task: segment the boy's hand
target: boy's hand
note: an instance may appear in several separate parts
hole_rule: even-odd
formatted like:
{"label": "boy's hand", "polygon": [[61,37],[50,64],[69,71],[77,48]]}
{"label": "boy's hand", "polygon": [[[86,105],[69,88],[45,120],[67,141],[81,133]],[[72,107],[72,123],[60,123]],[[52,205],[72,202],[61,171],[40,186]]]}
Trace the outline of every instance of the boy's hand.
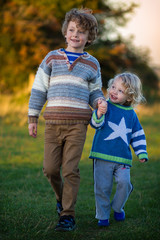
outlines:
{"label": "boy's hand", "polygon": [[146,159],[140,159],[139,161],[142,163],[146,162]]}
{"label": "boy's hand", "polygon": [[29,135],[35,138],[37,137],[37,123],[30,123],[28,127],[29,131]]}
{"label": "boy's hand", "polygon": [[98,102],[98,106],[97,115],[99,119],[103,114],[105,114],[107,110],[107,102],[105,100],[101,99],[99,99]]}
{"label": "boy's hand", "polygon": [[107,102],[105,100],[101,99],[99,99],[98,102],[98,110],[102,113],[100,114],[105,114],[107,110]]}

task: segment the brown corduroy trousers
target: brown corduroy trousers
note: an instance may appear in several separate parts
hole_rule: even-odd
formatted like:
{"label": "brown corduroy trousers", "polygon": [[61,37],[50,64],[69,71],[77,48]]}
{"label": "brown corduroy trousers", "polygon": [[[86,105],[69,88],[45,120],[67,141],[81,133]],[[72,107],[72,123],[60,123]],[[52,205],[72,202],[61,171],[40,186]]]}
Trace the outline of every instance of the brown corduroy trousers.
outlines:
{"label": "brown corduroy trousers", "polygon": [[80,180],[80,174],[78,165],[80,160],[84,145],[86,137],[87,125],[83,124],[67,125],[60,125],[46,124],[45,129],[45,138],[44,159],[43,170],[44,174],[48,179],[54,191],[56,196],[56,200],[62,202],[63,210],[61,213],[61,216],[66,215],[71,215],[75,218],[75,205],[79,188]]}

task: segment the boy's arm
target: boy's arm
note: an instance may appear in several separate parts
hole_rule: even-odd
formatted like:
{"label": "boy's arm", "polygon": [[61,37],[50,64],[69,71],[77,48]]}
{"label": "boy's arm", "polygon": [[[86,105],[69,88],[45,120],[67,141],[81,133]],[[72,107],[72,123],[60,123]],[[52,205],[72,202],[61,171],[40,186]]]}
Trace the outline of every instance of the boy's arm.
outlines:
{"label": "boy's arm", "polygon": [[89,83],[89,87],[90,95],[89,102],[90,106],[94,109],[97,109],[98,105],[98,100],[102,100],[106,101],[102,91],[102,84],[101,73],[100,66],[97,60],[96,64],[97,70],[95,78],[90,81]]}
{"label": "boy's arm", "polygon": [[92,117],[90,123],[90,124],[93,128],[98,129],[102,127],[103,127],[103,126],[105,123],[105,114],[107,110],[107,102],[103,100],[99,99],[98,102],[98,108],[97,110],[93,112]]}
{"label": "boy's arm", "polygon": [[29,124],[32,123],[38,123],[38,119],[41,111],[47,99],[47,94],[51,69],[47,63],[46,64],[48,56],[49,55],[47,55],[40,65],[36,74],[35,78],[31,92],[30,100],[29,101],[28,120]]}
{"label": "boy's arm", "polygon": [[98,129],[102,128],[105,123],[105,115],[103,115],[99,118],[97,115],[97,111],[99,110],[95,110],[92,115],[92,117],[90,123],[91,127],[95,128],[93,129]]}
{"label": "boy's arm", "polygon": [[137,115],[135,115],[135,119],[133,129],[132,137],[131,141],[131,145],[140,162],[144,162],[148,161],[148,156],[146,148],[146,139],[144,131],[138,119]]}

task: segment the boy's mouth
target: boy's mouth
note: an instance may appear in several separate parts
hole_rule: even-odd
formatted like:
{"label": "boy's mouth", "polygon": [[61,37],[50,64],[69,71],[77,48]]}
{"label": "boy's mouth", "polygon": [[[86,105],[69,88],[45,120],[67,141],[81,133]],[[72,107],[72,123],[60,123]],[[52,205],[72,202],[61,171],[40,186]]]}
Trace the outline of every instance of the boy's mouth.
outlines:
{"label": "boy's mouth", "polygon": [[117,97],[113,95],[111,95],[110,98],[115,101],[116,99],[117,101]]}
{"label": "boy's mouth", "polygon": [[71,39],[72,42],[79,42],[79,40],[77,39]]}

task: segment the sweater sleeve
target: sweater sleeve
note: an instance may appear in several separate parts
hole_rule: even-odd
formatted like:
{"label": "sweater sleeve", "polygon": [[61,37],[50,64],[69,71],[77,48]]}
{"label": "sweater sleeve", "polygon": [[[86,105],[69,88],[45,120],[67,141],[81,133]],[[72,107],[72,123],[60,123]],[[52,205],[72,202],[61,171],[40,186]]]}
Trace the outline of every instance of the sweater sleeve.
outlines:
{"label": "sweater sleeve", "polygon": [[97,104],[99,99],[104,99],[105,101],[105,98],[102,91],[102,84],[101,73],[100,66],[98,62],[98,61],[96,62],[97,68],[96,77],[90,81],[89,86],[90,95],[89,102],[90,106],[94,109],[98,108],[97,107]]}
{"label": "sweater sleeve", "polygon": [[102,117],[98,119],[97,114],[97,110],[95,110],[92,115],[92,117],[90,123],[91,127],[95,128],[93,129],[98,129],[102,128],[105,123],[105,115],[102,115]]}
{"label": "sweater sleeve", "polygon": [[131,145],[135,153],[139,159],[146,159],[146,161],[148,160],[148,156],[146,148],[147,147],[145,134],[143,129],[140,123],[136,114],[135,115],[134,123],[131,139]]}
{"label": "sweater sleeve", "polygon": [[42,62],[39,67],[36,74],[34,82],[32,87],[31,94],[29,102],[29,109],[28,111],[29,123],[38,122],[38,119],[41,111],[47,99],[47,95],[49,83],[50,76],[51,70],[50,66],[47,64],[47,60],[49,56],[49,54],[47,54],[47,55]]}

